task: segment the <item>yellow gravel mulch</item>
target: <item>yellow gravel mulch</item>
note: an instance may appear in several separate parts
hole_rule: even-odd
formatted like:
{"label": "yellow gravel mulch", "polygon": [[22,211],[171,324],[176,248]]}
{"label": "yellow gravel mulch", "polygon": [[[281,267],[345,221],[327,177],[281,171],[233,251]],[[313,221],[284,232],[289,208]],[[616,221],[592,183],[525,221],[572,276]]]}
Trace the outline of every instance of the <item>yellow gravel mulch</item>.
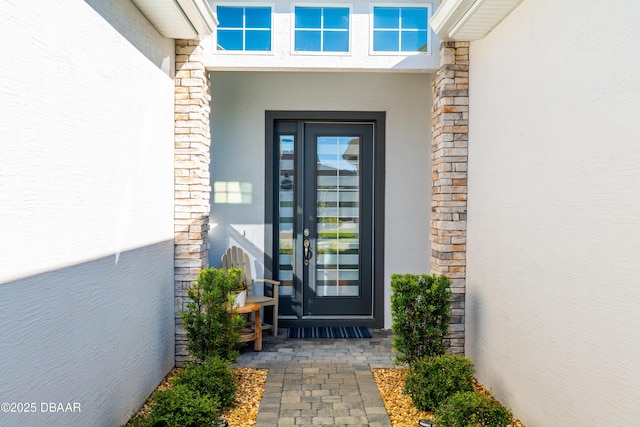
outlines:
{"label": "yellow gravel mulch", "polygon": [[[391,421],[392,427],[415,427],[420,419],[432,419],[433,413],[416,410],[410,397],[404,393],[405,378],[409,370],[402,368],[389,368],[387,369],[372,369],[373,376]],[[255,426],[260,402],[264,392],[264,385],[266,381],[268,370],[264,369],[242,368],[231,368],[238,387],[235,400],[233,406],[221,415],[228,421],[230,426],[237,427]],[[157,390],[162,390],[171,387],[173,378],[181,368],[176,368],[169,373],[160,385]],[[495,400],[488,390],[474,379],[474,388],[476,393],[489,396]],[[525,427],[520,421],[514,418],[509,427]],[[149,407],[146,403],[138,414],[144,414],[149,411]]]}
{"label": "yellow gravel mulch", "polygon": [[[231,368],[235,380],[237,384],[236,399],[231,407],[220,415],[228,421],[230,426],[239,427],[254,426],[256,423],[260,401],[264,392],[264,385],[266,381],[268,370],[264,369],[242,368]],[[182,368],[174,368],[166,376],[154,392],[165,390],[173,386],[172,380]],[[150,399],[148,399],[138,413],[138,417],[144,416],[150,412]]]}
{"label": "yellow gravel mulch", "polygon": [[419,411],[413,406],[413,402],[410,396],[404,393],[405,378],[407,374],[407,369],[400,369],[392,368],[390,369],[372,369],[373,375],[393,427],[413,427],[417,426],[420,419],[431,419],[433,414],[429,412]]}
{"label": "yellow gravel mulch", "polygon": [[254,426],[256,422],[260,402],[265,389],[264,385],[266,381],[268,370],[264,369],[242,368],[233,368],[232,371],[238,387],[233,407],[222,413],[222,417],[228,421],[230,426],[236,427]]}
{"label": "yellow gravel mulch", "polygon": [[[433,414],[429,412],[420,411],[416,409],[410,396],[404,393],[405,380],[408,370],[400,368],[391,368],[389,369],[372,369],[373,375],[393,427],[413,427],[417,426],[420,419],[433,419]],[[474,388],[477,394],[490,396],[494,401],[495,399],[488,390],[474,379]],[[509,427],[525,427],[520,421],[514,418]]]}

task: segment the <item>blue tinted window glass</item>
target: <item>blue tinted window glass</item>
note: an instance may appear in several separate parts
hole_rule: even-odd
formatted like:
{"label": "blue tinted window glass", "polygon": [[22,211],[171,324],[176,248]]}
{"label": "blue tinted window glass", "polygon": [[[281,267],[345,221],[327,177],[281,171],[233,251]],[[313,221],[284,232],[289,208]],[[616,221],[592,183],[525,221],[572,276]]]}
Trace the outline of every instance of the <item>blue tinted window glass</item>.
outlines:
{"label": "blue tinted window glass", "polygon": [[405,52],[408,51],[416,52],[417,51],[426,51],[427,37],[427,30],[422,31],[402,31],[402,43],[401,50]]}
{"label": "blue tinted window glass", "polygon": [[239,7],[229,7],[217,6],[217,12],[219,23],[219,27],[228,28],[242,28],[243,24],[243,8]]}
{"label": "blue tinted window glass", "polygon": [[218,30],[218,43],[219,47],[223,50],[243,50],[243,39],[242,30]]}
{"label": "blue tinted window glass", "polygon": [[250,51],[271,51],[271,30],[247,30],[245,34],[246,42],[245,50]]}
{"label": "blue tinted window glass", "polygon": [[246,19],[245,24],[247,28],[271,28],[271,9],[267,7],[249,7],[245,9]]}
{"label": "blue tinted window glass", "polygon": [[373,51],[392,51],[396,52],[399,51],[399,31],[374,31],[373,40]]}
{"label": "blue tinted window glass", "polygon": [[427,8],[403,8],[401,11],[402,25],[402,29],[414,29],[427,30]]}
{"label": "blue tinted window glass", "polygon": [[339,29],[349,29],[349,9],[343,8],[324,8],[324,28]]}
{"label": "blue tinted window glass", "polygon": [[321,31],[295,31],[295,45],[294,47],[295,51],[321,51]]}
{"label": "blue tinted window glass", "polygon": [[374,7],[374,28],[386,28],[395,29],[399,28],[399,19],[400,13],[398,8],[392,8]]}
{"label": "blue tinted window glass", "polygon": [[349,46],[349,33],[345,31],[324,31],[323,50],[326,52],[348,52]]}
{"label": "blue tinted window glass", "polygon": [[295,28],[321,28],[321,8],[295,7]]}

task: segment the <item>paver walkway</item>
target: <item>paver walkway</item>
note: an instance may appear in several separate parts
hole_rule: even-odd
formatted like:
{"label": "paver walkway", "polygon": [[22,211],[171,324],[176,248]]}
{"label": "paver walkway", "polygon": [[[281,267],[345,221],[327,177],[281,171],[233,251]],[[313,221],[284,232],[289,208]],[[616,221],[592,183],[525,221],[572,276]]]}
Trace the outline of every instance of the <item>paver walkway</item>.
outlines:
{"label": "paver walkway", "polygon": [[237,366],[269,369],[263,397],[261,401],[257,421],[257,427],[292,426],[369,426],[374,427],[391,426],[390,421],[372,375],[371,368],[393,368],[392,337],[391,331],[373,330],[371,339],[284,339],[285,331],[281,332],[279,337],[266,336],[263,341],[263,351],[259,353],[248,351],[243,352],[237,362]]}

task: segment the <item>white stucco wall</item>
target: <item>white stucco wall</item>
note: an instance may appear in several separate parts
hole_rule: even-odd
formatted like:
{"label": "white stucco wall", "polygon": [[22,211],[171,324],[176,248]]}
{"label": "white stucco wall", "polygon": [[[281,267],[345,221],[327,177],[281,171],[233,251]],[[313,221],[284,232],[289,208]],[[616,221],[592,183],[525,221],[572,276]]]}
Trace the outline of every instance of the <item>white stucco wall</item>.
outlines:
{"label": "white stucco wall", "polygon": [[[216,35],[205,41],[205,63],[210,69],[225,70],[331,70],[335,71],[346,70],[373,70],[414,72],[435,71],[439,66],[439,38],[431,29],[429,32],[430,53],[412,54],[408,55],[372,53],[371,43],[372,5],[430,5],[432,15],[441,1],[391,0],[382,1],[358,0],[347,2],[340,0],[327,0],[319,2],[310,0],[279,0],[275,1],[247,0],[242,5],[263,5],[271,6],[273,11],[272,51],[267,53],[225,52],[216,50]],[[348,53],[329,54],[307,53],[309,54],[292,53],[292,21],[294,7],[303,5],[351,7],[350,49]],[[234,1],[224,1],[208,0],[215,12],[217,4],[234,4]]]}
{"label": "white stucco wall", "polygon": [[261,250],[264,245],[265,110],[291,110],[386,111],[386,117],[385,306],[385,326],[390,328],[391,322],[389,307],[389,277],[392,273],[429,272],[430,143],[431,74],[331,73],[213,72],[212,77],[212,181],[235,181],[251,183],[252,197],[250,204],[212,204],[211,218],[212,228],[209,234],[211,266],[219,266],[221,255],[232,240],[241,234]]}
{"label": "white stucco wall", "polygon": [[[11,0],[3,3],[0,19],[0,135],[0,394],[0,402],[36,403],[36,413],[0,413],[1,426],[116,426],[127,420],[173,365],[174,337],[173,266],[173,86],[172,73],[173,41],[162,38],[129,0],[95,1],[43,2]],[[80,403],[81,413],[43,413],[41,403]]]}
{"label": "white stucco wall", "polygon": [[478,377],[530,427],[605,425],[610,426],[638,425],[640,417],[640,288],[637,281],[640,276],[640,152],[637,124],[640,113],[639,53],[640,29],[636,20],[640,7],[635,1],[598,2],[580,1],[526,0],[484,39],[470,43],[470,119],[466,352],[476,363]]}

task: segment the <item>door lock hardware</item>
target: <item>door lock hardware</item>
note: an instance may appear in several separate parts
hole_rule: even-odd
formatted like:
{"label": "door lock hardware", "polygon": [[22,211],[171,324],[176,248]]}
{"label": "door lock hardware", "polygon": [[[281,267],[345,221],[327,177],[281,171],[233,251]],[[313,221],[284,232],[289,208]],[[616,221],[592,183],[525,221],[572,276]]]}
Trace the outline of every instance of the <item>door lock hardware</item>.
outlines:
{"label": "door lock hardware", "polygon": [[309,239],[304,239],[303,243],[304,249],[304,265],[307,266],[309,265],[309,260],[311,259],[312,253],[310,249],[310,243]]}

